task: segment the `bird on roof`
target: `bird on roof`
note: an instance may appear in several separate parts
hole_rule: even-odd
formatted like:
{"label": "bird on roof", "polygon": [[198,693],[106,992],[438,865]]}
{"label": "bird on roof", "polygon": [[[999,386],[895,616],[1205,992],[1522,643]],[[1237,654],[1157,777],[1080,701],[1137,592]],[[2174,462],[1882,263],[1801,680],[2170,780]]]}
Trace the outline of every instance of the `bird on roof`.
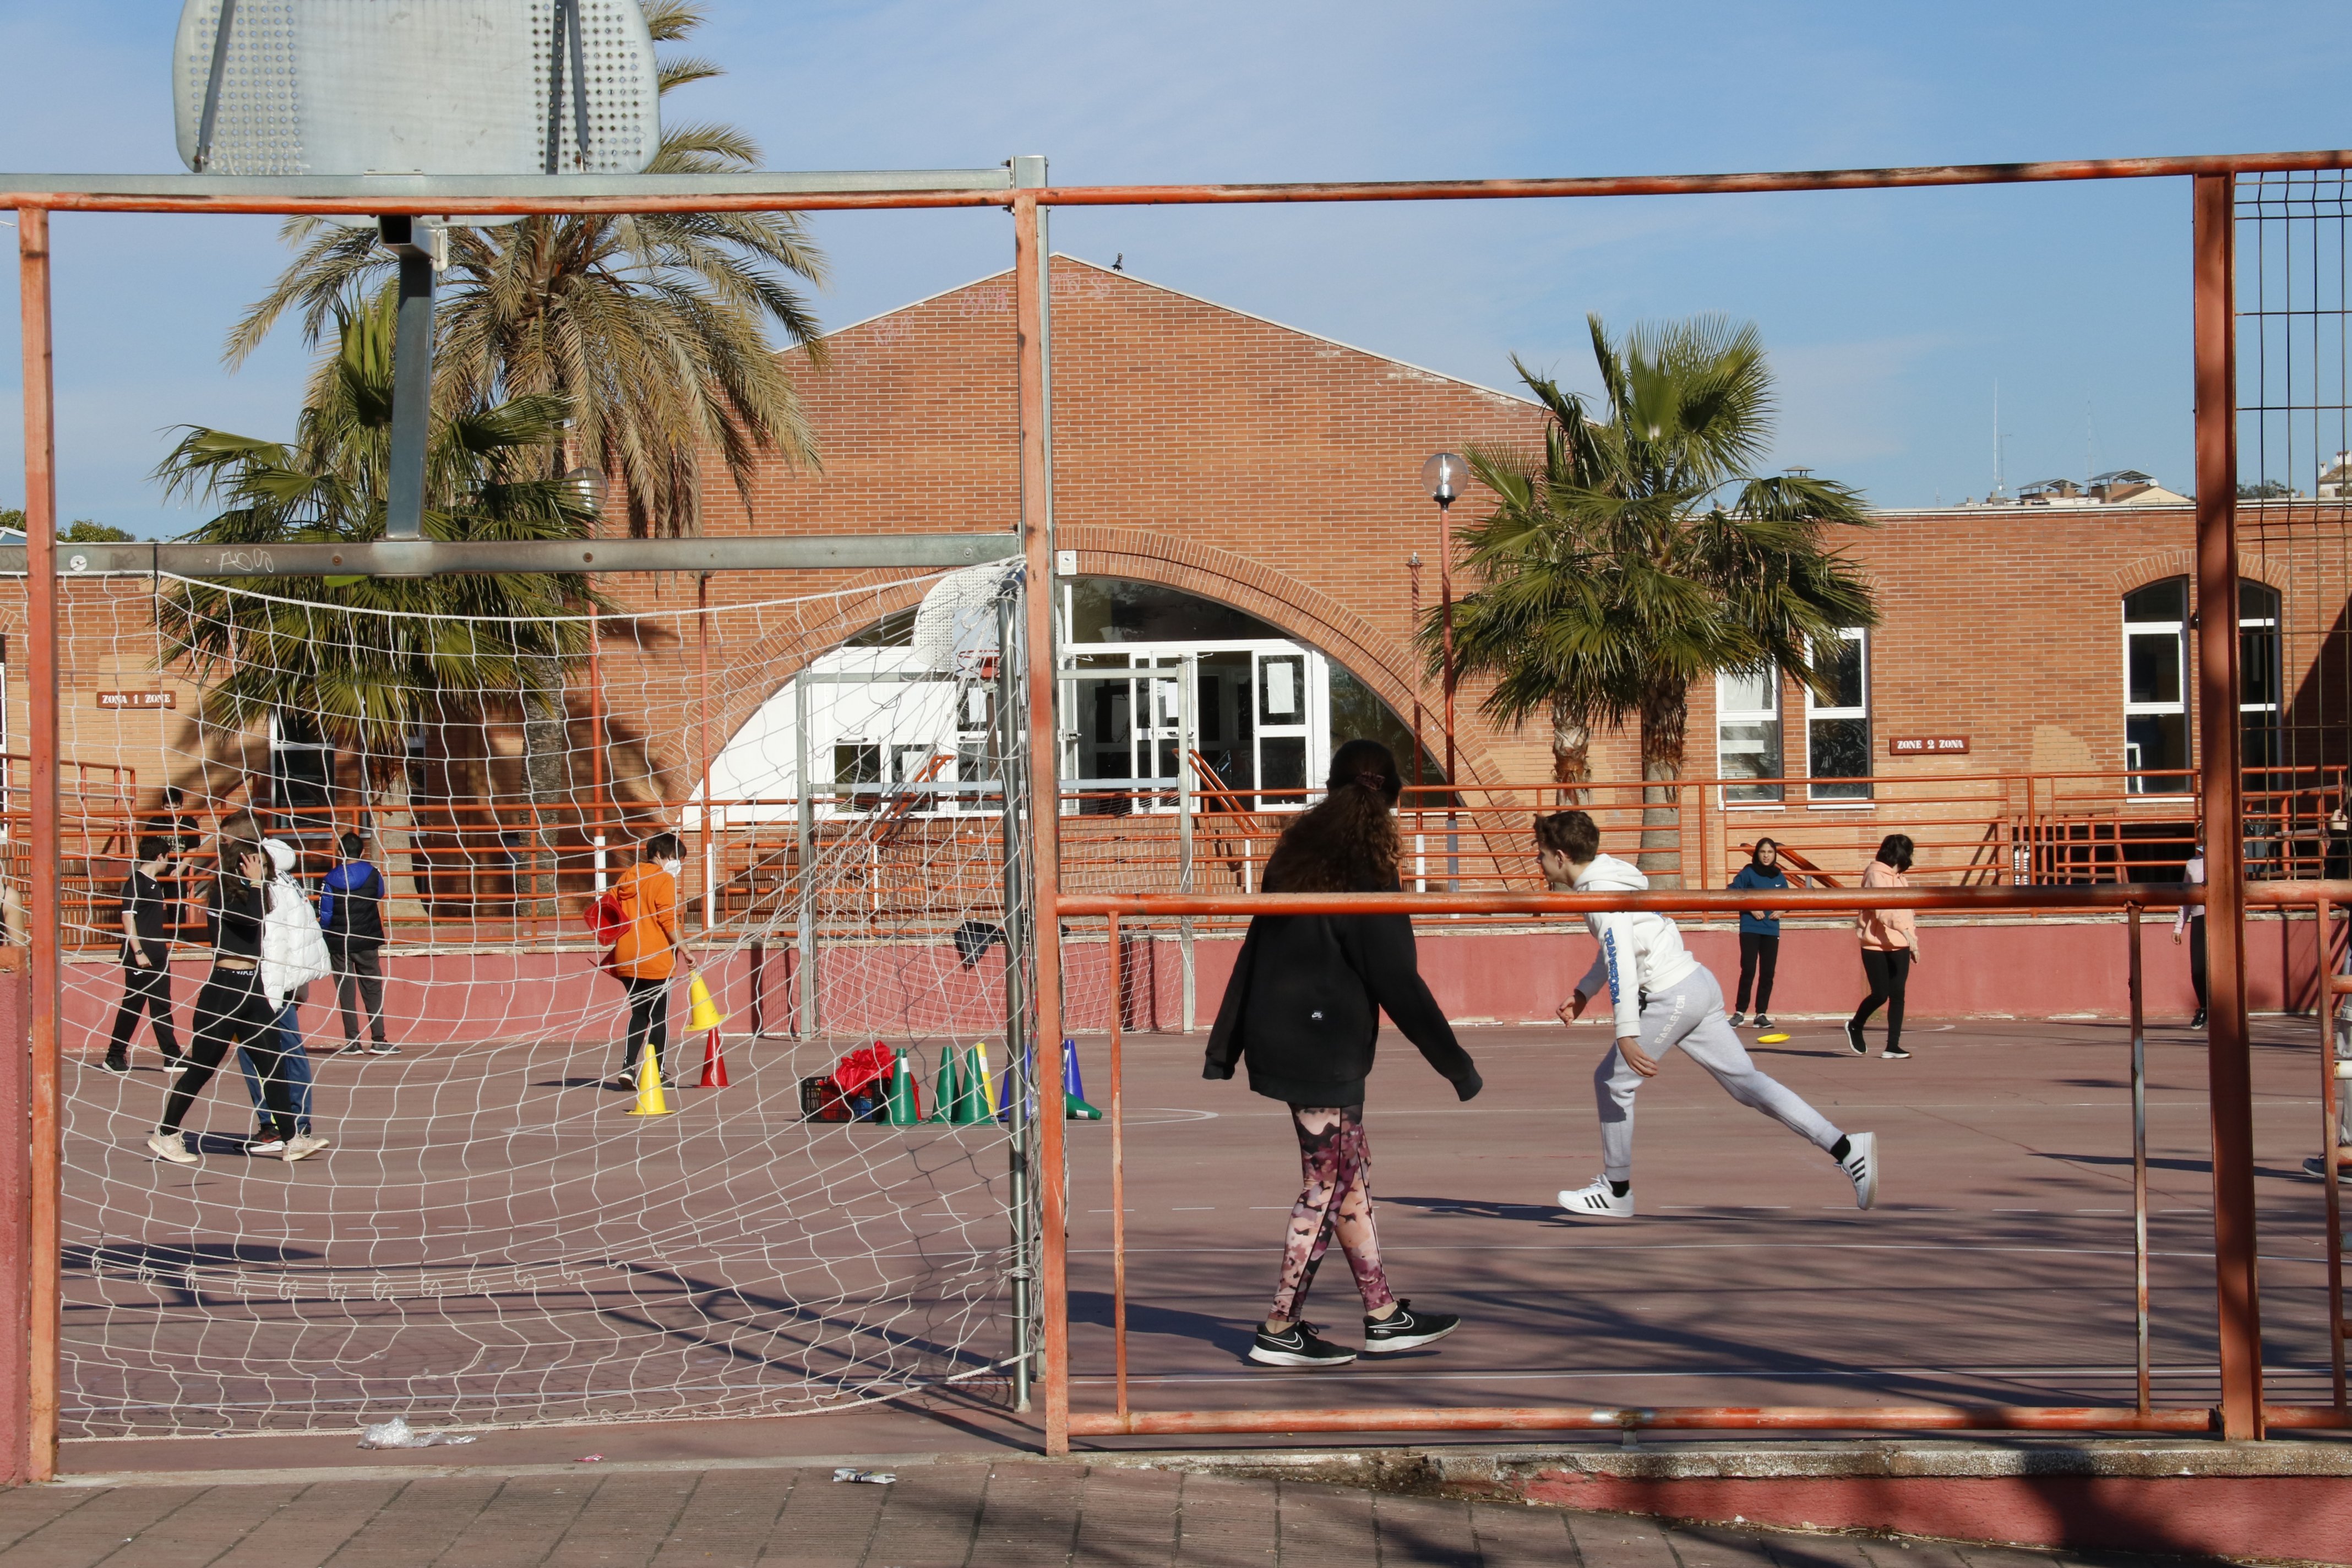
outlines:
{"label": "bird on roof", "polygon": [[1123,253],[1117,253],[1111,271],[1123,271]]}

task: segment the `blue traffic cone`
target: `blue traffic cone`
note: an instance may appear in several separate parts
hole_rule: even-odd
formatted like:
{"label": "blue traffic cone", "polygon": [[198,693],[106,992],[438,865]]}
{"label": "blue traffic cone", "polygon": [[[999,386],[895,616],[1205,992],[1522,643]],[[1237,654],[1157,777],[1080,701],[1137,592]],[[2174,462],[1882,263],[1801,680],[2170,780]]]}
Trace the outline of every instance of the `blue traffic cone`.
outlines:
{"label": "blue traffic cone", "polygon": [[1086,1100],[1078,1059],[1074,1039],[1066,1037],[1063,1041],[1065,1115],[1067,1120],[1097,1121],[1102,1119],[1102,1112]]}
{"label": "blue traffic cone", "polygon": [[1012,1119],[1012,1109],[1016,1094],[1023,1096],[1025,1109],[1030,1120],[1034,1122],[1035,1107],[1034,1086],[1034,1054],[1033,1046],[1025,1048],[1023,1054],[1024,1068],[1017,1073],[1010,1064],[1001,1078],[997,1097],[998,1110],[996,1119],[999,1122],[1009,1125]]}

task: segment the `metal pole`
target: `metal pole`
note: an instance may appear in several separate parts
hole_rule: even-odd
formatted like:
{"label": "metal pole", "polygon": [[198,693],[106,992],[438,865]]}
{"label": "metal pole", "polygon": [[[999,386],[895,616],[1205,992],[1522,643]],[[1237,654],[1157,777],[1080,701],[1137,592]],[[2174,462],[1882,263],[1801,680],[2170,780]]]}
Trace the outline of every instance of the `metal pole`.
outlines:
{"label": "metal pole", "polygon": [[2131,1080],[2135,1233],[2137,1406],[2144,1415],[2151,1409],[2151,1378],[2146,1077],[2141,909],[2135,905],[2128,910]]}
{"label": "metal pole", "polygon": [[2197,632],[2200,778],[2204,804],[2209,990],[2209,1095],[2212,1131],[2217,1306],[2224,1436],[2234,1441],[2258,1440],[2263,1430],[2250,1044],[2244,997],[2244,887],[2240,694],[2238,672],[2233,236],[2233,177],[2201,174],[2194,186],[2194,363],[2197,482]]}
{"label": "metal pole", "polygon": [[1017,1412],[1030,1412],[1037,1348],[1033,1332],[1037,1274],[1036,1190],[1032,1179],[1034,1134],[1035,1079],[1034,1049],[1026,1053],[1027,1005],[1022,955],[1029,952],[1018,795],[1026,783],[1020,770],[1018,738],[1026,729],[1017,702],[1024,666],[1023,627],[1009,604],[1001,597],[997,604],[998,633],[997,693],[990,742],[994,749],[1002,857],[1002,942],[1004,958],[1004,1049],[1013,1089],[1007,1113],[1011,1134],[1008,1149],[1013,1256],[1011,1276],[1014,1317],[1013,1399]]}
{"label": "metal pole", "polygon": [[[1033,1001],[1040,1084],[1041,1250],[1045,1376],[1045,1448],[1050,1456],[1069,1451],[1069,1389],[1064,1121],[1059,1093],[1058,1052],[1063,1023],[1058,870],[1058,757],[1051,584],[1054,580],[1048,483],[1051,454],[1045,423],[1049,396],[1044,346],[1047,304],[1039,210],[1033,191],[1018,191],[1014,205],[1022,529],[1024,545],[1030,796],[1030,851],[1033,877],[1034,973]],[[1042,183],[1044,160],[1034,160],[1036,176]]]}
{"label": "metal pole", "polygon": [[1444,727],[1445,749],[1444,776],[1448,791],[1448,810],[1446,819],[1447,892],[1459,891],[1458,792],[1455,711],[1456,676],[1454,640],[1454,602],[1451,589],[1450,502],[1440,499],[1441,523],[1438,542],[1441,584]]}
{"label": "metal pole", "polygon": [[393,427],[387,477],[385,538],[421,539],[429,443],[431,389],[435,342],[434,321],[435,266],[430,247],[418,243],[411,216],[387,216],[379,220],[383,239],[398,256],[398,286],[394,370]]}
{"label": "metal pole", "polygon": [[606,889],[608,866],[605,808],[605,737],[601,670],[601,629],[597,605],[592,596],[589,603],[590,713],[592,735],[592,781],[593,888],[599,895]]}
{"label": "metal pole", "polygon": [[2318,927],[2316,963],[2319,977],[2319,1046],[2321,1082],[2323,1191],[2327,1243],[2327,1303],[2333,1403],[2340,1412],[2347,1407],[2341,1181],[2341,1102],[2344,1065],[2335,1058],[2336,1016],[2340,1003],[2330,951],[2333,906],[2324,897],[2316,902]]}
{"label": "metal pole", "polygon": [[698,716],[701,809],[699,819],[703,854],[703,930],[707,935],[715,926],[716,847],[713,818],[714,804],[711,792],[712,768],[709,725],[709,620],[708,602],[709,572],[698,576]]}
{"label": "metal pole", "polygon": [[[1179,780],[1180,891],[1194,891],[1197,786],[1192,760],[1197,731],[1196,698],[1200,658],[1196,653],[1185,656],[1181,668],[1178,776]],[[1189,1035],[1197,1027],[1197,975],[1194,946],[1195,922],[1189,917],[1178,921],[1181,978],[1181,1013],[1183,1031]]]}
{"label": "metal pole", "polygon": [[[1417,792],[1423,784],[1423,759],[1424,753],[1423,694],[1425,682],[1417,659],[1413,672],[1412,711],[1413,757],[1412,763],[1412,783]],[[1416,551],[1408,559],[1409,598],[1408,645],[1412,635],[1418,632],[1422,589],[1421,577],[1423,561]],[[1414,802],[1417,806],[1421,799],[1416,792]]]}
{"label": "metal pole", "polygon": [[61,847],[58,783],[59,740],[58,692],[58,603],[56,572],[56,457],[49,222],[45,211],[19,211],[21,343],[25,426],[28,752],[29,761],[30,1049],[28,1323],[28,1465],[31,1480],[48,1482],[56,1474],[59,1390],[60,1255],[59,1037],[62,952]]}
{"label": "metal pole", "polygon": [[814,785],[811,776],[810,712],[808,671],[804,669],[794,678],[797,816],[796,909],[797,973],[799,994],[795,1035],[803,1040],[814,1038],[819,1027],[817,908],[815,857]]}
{"label": "metal pole", "polygon": [[1109,1043],[1111,1185],[1113,1232],[1113,1317],[1115,1361],[1115,1409],[1123,1422],[1129,1411],[1123,1138],[1123,1029],[1126,1001],[1123,937],[1118,914],[1108,920],[1110,974],[1111,1011]]}

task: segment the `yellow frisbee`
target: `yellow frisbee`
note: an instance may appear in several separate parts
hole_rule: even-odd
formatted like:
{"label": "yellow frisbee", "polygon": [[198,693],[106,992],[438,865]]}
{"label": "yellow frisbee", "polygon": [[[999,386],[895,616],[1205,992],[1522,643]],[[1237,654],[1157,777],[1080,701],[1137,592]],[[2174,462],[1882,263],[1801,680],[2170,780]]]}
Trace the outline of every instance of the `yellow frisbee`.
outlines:
{"label": "yellow frisbee", "polygon": [[1758,1044],[1775,1044],[1787,1042],[1791,1037],[1783,1031],[1761,1035],[1756,1037]]}

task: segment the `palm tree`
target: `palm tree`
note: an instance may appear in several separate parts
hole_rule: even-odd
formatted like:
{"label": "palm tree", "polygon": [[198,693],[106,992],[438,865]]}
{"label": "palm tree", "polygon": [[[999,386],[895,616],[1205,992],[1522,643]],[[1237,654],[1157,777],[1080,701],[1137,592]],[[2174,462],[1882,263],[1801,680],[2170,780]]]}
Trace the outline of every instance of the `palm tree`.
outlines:
{"label": "palm tree", "polygon": [[[572,612],[595,596],[584,575],[508,574],[415,578],[259,578],[235,591],[215,583],[180,582],[159,595],[160,663],[190,662],[205,692],[198,722],[221,731],[240,732],[280,711],[304,715],[328,742],[360,757],[362,796],[373,795],[371,759],[405,759],[409,735],[490,723],[509,703],[521,713],[533,798],[563,793],[564,672],[587,652],[587,629]],[[241,545],[370,541],[383,536],[393,390],[394,300],[383,296],[362,310],[339,314],[335,353],[322,361],[293,441],[283,443],[191,426],[155,472],[168,492],[213,499],[224,510],[187,537],[204,542]],[[578,485],[548,473],[547,454],[559,446],[568,407],[558,395],[539,394],[436,416],[428,448],[426,536],[445,540],[507,541],[585,538],[596,514]],[[548,845],[536,846],[534,881],[544,872]]]}
{"label": "palm tree", "polygon": [[[1598,316],[1588,319],[1606,404],[1599,413],[1515,359],[1515,369],[1549,415],[1541,460],[1507,450],[1474,449],[1473,471],[1498,498],[1491,515],[1460,531],[1475,588],[1455,606],[1456,668],[1495,679],[1483,710],[1515,728],[1541,710],[1551,719],[1555,781],[1571,786],[1586,779],[1591,731],[1638,721],[1644,787],[1644,866],[1658,864],[1671,837],[1673,782],[1682,775],[1690,685],[1717,672],[1759,673],[1775,668],[1818,687],[1816,648],[1843,629],[1877,623],[1868,579],[1834,548],[1831,529],[1873,527],[1857,491],[1835,481],[1800,475],[1759,478],[1751,469],[1768,447],[1774,405],[1770,373],[1757,329],[1712,316],[1633,331],[1616,346]],[[1435,660],[1441,632],[1433,616],[1420,630],[1425,653]]]}
{"label": "palm tree", "polygon": [[[453,229],[436,316],[436,406],[457,411],[542,393],[566,398],[577,420],[565,441],[548,454],[552,473],[582,463],[618,480],[634,535],[685,535],[699,531],[703,450],[716,450],[747,504],[755,465],[764,454],[814,465],[815,438],[770,330],[823,363],[816,317],[788,279],[822,285],[828,266],[796,214],[740,213],[536,216],[497,227]],[[232,330],[225,357],[239,364],[289,312],[297,312],[307,342],[317,342],[345,301],[389,287],[395,261],[371,233],[295,217],[281,233],[300,249],[269,292]],[[723,124],[667,125],[651,173],[711,174],[758,168],[761,150],[743,132]],[[686,39],[706,18],[697,0],[651,0],[645,12],[657,44]],[[685,56],[660,63],[661,93],[723,74],[710,60]]]}

